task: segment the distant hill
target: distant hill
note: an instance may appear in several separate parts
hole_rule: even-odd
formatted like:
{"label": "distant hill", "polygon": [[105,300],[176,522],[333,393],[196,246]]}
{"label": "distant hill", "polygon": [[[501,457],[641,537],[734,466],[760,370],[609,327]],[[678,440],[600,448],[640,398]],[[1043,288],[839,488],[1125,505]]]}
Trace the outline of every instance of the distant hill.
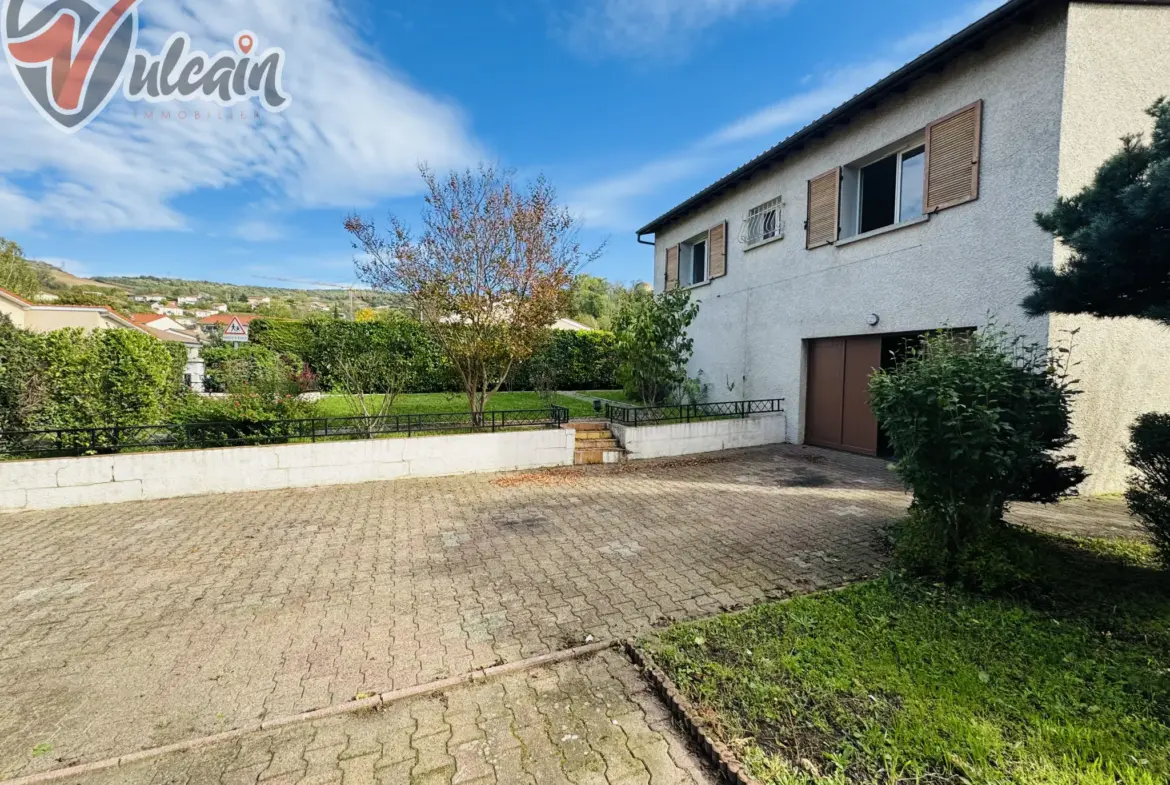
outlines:
{"label": "distant hill", "polygon": [[49,288],[55,283],[65,287],[86,287],[102,289],[114,289],[116,286],[91,279],[75,276],[55,266],[45,262],[29,260],[29,264],[36,269],[42,280]]}
{"label": "distant hill", "polygon": [[[343,303],[348,307],[350,291],[342,289],[293,289],[280,287],[228,284],[217,282],[148,276],[98,276],[95,280],[103,284],[123,289],[130,295],[162,295],[171,298],[207,295],[209,300],[217,302],[235,303],[246,302],[248,298],[269,297],[275,300],[316,300],[328,303]],[[354,289],[354,296],[359,307],[401,306],[406,302],[404,296],[363,289]]]}
{"label": "distant hill", "polygon": [[[216,303],[226,303],[232,312],[252,312],[279,318],[304,318],[316,313],[336,312],[343,315],[369,308],[407,308],[408,302],[404,296],[362,289],[350,291],[345,289],[303,289],[229,284],[217,282],[146,276],[100,276],[92,279],[73,275],[46,262],[30,261],[37,273],[44,291],[59,297],[61,302],[109,305],[124,313],[148,311],[148,305],[131,300],[133,296],[158,295],[172,301],[182,297],[203,297],[198,306],[189,306],[190,310],[205,309]],[[271,302],[252,306],[247,302],[251,299],[269,298]]]}

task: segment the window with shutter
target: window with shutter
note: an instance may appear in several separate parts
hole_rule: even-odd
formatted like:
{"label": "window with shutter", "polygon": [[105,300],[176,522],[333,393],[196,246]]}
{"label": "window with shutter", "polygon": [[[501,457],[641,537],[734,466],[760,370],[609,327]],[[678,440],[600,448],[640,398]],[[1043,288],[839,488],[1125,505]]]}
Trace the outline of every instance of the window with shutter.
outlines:
{"label": "window with shutter", "polygon": [[708,242],[709,250],[709,279],[726,276],[727,238],[727,222],[723,222],[710,229]]}
{"label": "window with shutter", "polygon": [[679,279],[679,266],[680,246],[676,245],[667,249],[666,253],[665,278],[665,290],[669,291],[678,287]]}
{"label": "window with shutter", "polygon": [[806,235],[806,247],[810,249],[837,242],[839,230],[840,169],[836,168],[809,181]]}
{"label": "window with shutter", "polygon": [[925,212],[930,213],[978,199],[979,193],[982,100],[934,122],[926,130]]}

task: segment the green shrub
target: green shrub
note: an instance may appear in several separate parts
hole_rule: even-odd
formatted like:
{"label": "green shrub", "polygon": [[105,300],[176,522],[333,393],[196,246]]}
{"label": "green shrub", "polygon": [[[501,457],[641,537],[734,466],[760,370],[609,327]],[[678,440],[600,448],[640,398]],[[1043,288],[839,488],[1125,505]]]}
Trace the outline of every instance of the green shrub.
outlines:
{"label": "green shrub", "polygon": [[514,374],[511,386],[513,390],[539,390],[550,382],[558,390],[592,390],[613,389],[617,387],[617,335],[604,331],[581,332],[550,330],[547,342],[527,361]]}
{"label": "green shrub", "polygon": [[79,329],[66,329],[46,334],[40,344],[38,373],[42,376],[48,395],[34,418],[42,428],[85,428],[102,426],[158,424],[163,421],[175,402],[176,390],[173,384],[174,361],[165,344],[146,334],[128,330],[103,330],[87,333]]}
{"label": "green shrub", "polygon": [[1129,463],[1139,473],[1130,480],[1126,496],[1131,513],[1141,521],[1149,533],[1165,568],[1170,570],[1170,414],[1147,413],[1141,416],[1131,429],[1131,444],[1126,453]]}
{"label": "green shrub", "polygon": [[209,392],[225,392],[233,394],[256,394],[274,397],[298,393],[295,377],[302,370],[299,358],[281,355],[259,344],[247,343],[235,347],[230,345],[216,346],[204,349],[203,356],[206,364],[205,387]]}
{"label": "green shrub", "polygon": [[928,336],[892,370],[876,372],[871,381],[872,409],[898,455],[897,471],[914,494],[911,515],[897,533],[896,554],[905,567],[948,581],[989,589],[1010,579],[1013,569],[998,562],[995,544],[1004,528],[1003,515],[1011,501],[1054,502],[1073,493],[1086,474],[1058,453],[1072,443],[1069,412],[1072,392],[1063,375],[1063,363],[1043,349],[993,333],[963,335],[941,332]]}
{"label": "green shrub", "polygon": [[615,331],[617,335],[618,378],[629,398],[649,404],[662,403],[670,397],[682,397],[680,393],[688,381],[687,366],[693,353],[693,342],[686,330],[698,315],[699,304],[692,301],[688,291],[677,289],[656,295],[636,293],[624,299],[615,320]]}
{"label": "green shrub", "polygon": [[316,340],[313,329],[318,320],[300,321],[272,319],[256,319],[249,326],[249,335],[250,341],[282,355],[293,355],[303,358],[311,363],[314,353],[313,349]]}
{"label": "green shrub", "polygon": [[41,365],[41,348],[43,341],[41,336],[16,328],[6,315],[0,314],[0,431],[21,431],[33,428],[36,415],[44,404],[48,394],[48,387],[43,375],[38,372]]}

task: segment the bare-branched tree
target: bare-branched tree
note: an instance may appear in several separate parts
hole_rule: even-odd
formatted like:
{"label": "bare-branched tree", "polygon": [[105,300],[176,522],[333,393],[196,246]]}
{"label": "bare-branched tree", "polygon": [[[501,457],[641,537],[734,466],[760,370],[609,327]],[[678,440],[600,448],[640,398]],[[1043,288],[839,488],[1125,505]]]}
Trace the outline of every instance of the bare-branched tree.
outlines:
{"label": "bare-branched tree", "polygon": [[532,355],[547,335],[547,328],[568,309],[573,278],[582,265],[600,257],[600,250],[584,251],[578,238],[580,224],[556,200],[555,191],[543,176],[524,188],[516,186],[513,173],[483,164],[475,171],[454,172],[442,179],[425,166],[420,169],[428,192],[417,237],[397,216],[391,216],[389,233],[380,233],[373,223],[353,214],[344,225],[354,238],[354,247],[363,254],[356,263],[360,277],[375,288],[410,295],[419,316],[449,359],[465,392],[477,425],[491,397],[504,385],[515,367]]}

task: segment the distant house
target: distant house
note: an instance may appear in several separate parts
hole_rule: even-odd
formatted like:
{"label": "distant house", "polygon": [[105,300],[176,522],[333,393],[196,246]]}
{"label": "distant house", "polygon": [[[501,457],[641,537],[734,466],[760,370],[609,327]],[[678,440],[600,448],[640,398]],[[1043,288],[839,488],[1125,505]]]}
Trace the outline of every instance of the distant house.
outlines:
{"label": "distant house", "polygon": [[148,327],[158,330],[177,330],[182,329],[180,324],[168,316],[162,314],[150,313],[145,314],[131,314],[130,319],[136,324],[143,327]]}
{"label": "distant house", "polygon": [[209,317],[214,315],[220,311],[214,310],[196,310],[192,312],[196,319],[201,319]]}
{"label": "distant house", "polygon": [[262,305],[270,304],[272,301],[271,297],[249,297],[247,300],[248,306],[255,307]]}
{"label": "distant house", "polygon": [[211,306],[215,311],[221,313],[225,313],[229,311],[229,306],[225,303],[218,303]]}
{"label": "distant house", "polygon": [[164,302],[166,298],[161,295],[135,295],[130,298],[133,302],[148,303]]}
{"label": "distant house", "polygon": [[83,306],[33,303],[7,290],[0,289],[0,314],[8,316],[17,327],[35,332],[48,332],[68,328],[81,328],[86,330],[109,329],[139,329],[138,325],[110,308],[103,306]]}
{"label": "distant house", "polygon": [[588,326],[574,320],[566,318],[560,318],[550,328],[554,330],[580,332],[594,331],[594,328]]}
{"label": "distant house", "polygon": [[200,296],[186,296],[184,297],[178,297],[176,301],[178,306],[195,306],[200,300]]}
{"label": "distant house", "polygon": [[181,316],[186,313],[185,309],[179,307],[175,301],[171,303],[156,303],[152,306],[152,310],[157,313],[169,316]]}

